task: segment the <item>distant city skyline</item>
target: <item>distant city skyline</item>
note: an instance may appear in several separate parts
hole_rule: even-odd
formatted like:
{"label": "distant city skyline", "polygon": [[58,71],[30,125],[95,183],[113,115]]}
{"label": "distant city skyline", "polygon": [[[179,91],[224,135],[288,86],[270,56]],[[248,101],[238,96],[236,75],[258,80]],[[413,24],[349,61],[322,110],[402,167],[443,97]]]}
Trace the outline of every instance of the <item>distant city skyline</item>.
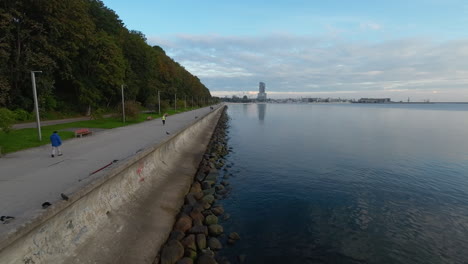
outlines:
{"label": "distant city skyline", "polygon": [[116,12],[129,30],[137,30],[146,35],[149,44],[160,46],[174,59],[199,78],[210,90],[213,96],[219,96],[257,93],[257,83],[261,80],[268,84],[268,98],[307,97],[337,97],[348,98],[375,97],[405,100],[409,97],[416,101],[468,101],[468,34],[466,30],[468,23],[468,2],[459,0],[372,1],[368,0],[315,2],[302,0],[264,2],[259,0],[226,2],[212,1],[159,1],[137,0],[131,2],[120,0],[103,0],[105,4]]}

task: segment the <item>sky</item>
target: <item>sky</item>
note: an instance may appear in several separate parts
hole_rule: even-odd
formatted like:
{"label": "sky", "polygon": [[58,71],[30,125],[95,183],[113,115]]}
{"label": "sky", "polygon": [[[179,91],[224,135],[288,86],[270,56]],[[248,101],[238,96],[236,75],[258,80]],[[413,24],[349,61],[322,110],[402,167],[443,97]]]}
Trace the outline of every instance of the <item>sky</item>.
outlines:
{"label": "sky", "polygon": [[468,102],[468,0],[372,0],[329,0],[325,1],[299,0],[278,1],[242,0],[231,1],[193,0],[103,0],[105,5],[116,12],[128,29],[141,31],[146,37],[148,44],[161,46],[167,54],[196,76],[209,88],[212,95],[221,97],[234,95],[255,98],[260,80],[266,83],[266,91],[269,98],[292,98],[309,97],[358,99],[364,97],[390,98],[394,101],[436,101]]}

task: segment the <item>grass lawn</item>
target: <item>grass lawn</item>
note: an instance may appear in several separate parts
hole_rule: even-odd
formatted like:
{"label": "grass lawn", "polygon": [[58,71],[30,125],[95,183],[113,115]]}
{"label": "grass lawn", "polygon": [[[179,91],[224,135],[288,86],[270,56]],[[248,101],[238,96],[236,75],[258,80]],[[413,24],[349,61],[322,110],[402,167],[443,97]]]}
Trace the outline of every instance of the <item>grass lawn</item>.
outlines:
{"label": "grass lawn", "polygon": [[[161,115],[149,113],[141,113],[136,120],[127,120],[124,124],[121,117],[112,117],[95,120],[81,121],[69,123],[47,126],[41,126],[42,141],[38,140],[37,128],[29,128],[13,130],[9,133],[6,133],[0,130],[0,141],[1,153],[4,154],[38,146],[50,144],[49,136],[55,131],[57,131],[69,128],[95,128],[110,129],[139,123],[145,121],[148,116],[155,118],[159,118]],[[74,137],[74,132],[68,131],[60,131],[59,134],[63,141],[64,140]],[[169,110],[161,113],[166,113],[170,115],[196,109],[194,108],[186,108],[188,109]]]}

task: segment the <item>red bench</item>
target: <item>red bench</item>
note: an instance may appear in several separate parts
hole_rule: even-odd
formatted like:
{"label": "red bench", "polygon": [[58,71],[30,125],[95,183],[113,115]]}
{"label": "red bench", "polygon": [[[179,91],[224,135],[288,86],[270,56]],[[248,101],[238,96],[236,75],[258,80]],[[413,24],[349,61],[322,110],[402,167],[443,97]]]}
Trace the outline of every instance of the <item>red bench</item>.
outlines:
{"label": "red bench", "polygon": [[86,128],[81,128],[83,129],[79,129],[75,131],[75,137],[78,137],[79,135],[80,139],[83,135],[88,135],[92,134],[92,131]]}

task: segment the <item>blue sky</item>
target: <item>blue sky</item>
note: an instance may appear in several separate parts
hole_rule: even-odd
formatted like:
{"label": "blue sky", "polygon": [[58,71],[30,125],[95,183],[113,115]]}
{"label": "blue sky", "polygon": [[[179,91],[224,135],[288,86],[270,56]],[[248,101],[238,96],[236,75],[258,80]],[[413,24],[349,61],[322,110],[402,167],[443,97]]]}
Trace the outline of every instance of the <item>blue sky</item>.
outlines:
{"label": "blue sky", "polygon": [[202,80],[214,95],[244,95],[255,96],[259,81],[266,81],[269,97],[298,97],[302,96],[355,98],[366,97],[390,97],[395,100],[404,100],[409,97],[416,101],[468,101],[468,1],[451,0],[373,1],[356,0],[308,1],[301,0],[279,1],[183,1],[104,0],[104,4],[116,12],[129,29],[138,30],[145,34],[149,44],[162,46],[169,55]]}

